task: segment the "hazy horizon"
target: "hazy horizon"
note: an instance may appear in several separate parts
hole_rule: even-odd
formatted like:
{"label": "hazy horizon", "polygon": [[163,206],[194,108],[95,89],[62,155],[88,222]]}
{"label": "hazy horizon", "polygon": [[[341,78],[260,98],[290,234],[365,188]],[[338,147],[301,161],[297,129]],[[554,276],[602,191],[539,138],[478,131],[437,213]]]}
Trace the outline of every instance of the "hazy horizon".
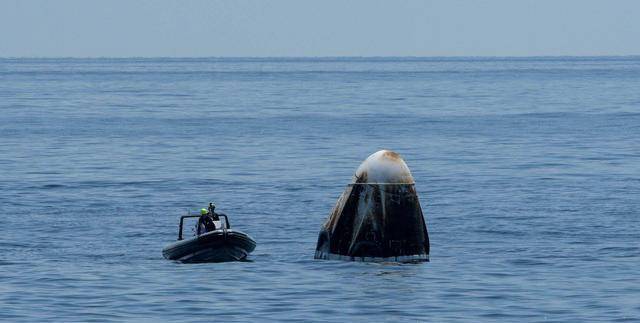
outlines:
{"label": "hazy horizon", "polygon": [[640,57],[640,54],[629,54],[627,55],[533,55],[511,56],[491,56],[485,55],[467,56],[461,55],[439,56],[345,56],[83,56],[0,56],[0,59],[343,59],[391,59],[395,58],[408,59],[475,59],[473,58],[482,59],[494,58],[515,59],[540,58],[548,59],[559,58],[635,58]]}
{"label": "hazy horizon", "polygon": [[90,2],[70,0],[52,2],[7,0],[0,3],[0,57],[43,58],[60,58],[207,57],[534,57],[633,56],[640,55],[640,2],[626,0],[607,2],[594,0],[540,1],[525,0],[516,2],[504,0],[476,2],[454,1],[401,1],[393,2],[356,0],[345,3],[333,0],[321,2],[285,0],[263,1],[128,1]]}

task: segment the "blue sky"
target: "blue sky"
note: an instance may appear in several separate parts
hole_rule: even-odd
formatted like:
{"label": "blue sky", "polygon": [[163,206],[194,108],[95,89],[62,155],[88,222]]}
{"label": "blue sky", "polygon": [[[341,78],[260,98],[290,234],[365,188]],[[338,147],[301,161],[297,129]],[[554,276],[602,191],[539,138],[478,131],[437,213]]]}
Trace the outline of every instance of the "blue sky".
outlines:
{"label": "blue sky", "polygon": [[245,56],[524,56],[559,55],[640,55],[640,1],[547,0],[441,1],[381,1],[369,0],[337,1],[274,0],[268,1],[163,1],[159,0],[137,1],[42,1],[0,0],[0,57],[128,57],[137,56],[160,57]]}

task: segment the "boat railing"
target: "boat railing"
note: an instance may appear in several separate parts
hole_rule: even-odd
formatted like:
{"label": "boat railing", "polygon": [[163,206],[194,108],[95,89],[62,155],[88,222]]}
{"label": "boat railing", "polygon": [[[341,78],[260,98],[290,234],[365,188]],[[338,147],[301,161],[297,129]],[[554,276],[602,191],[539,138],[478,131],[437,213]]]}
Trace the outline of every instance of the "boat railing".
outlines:
{"label": "boat railing", "polygon": [[224,217],[225,221],[225,226],[222,228],[226,230],[226,229],[230,229],[231,228],[230,223],[226,214],[218,214],[218,217]]}
{"label": "boat railing", "polygon": [[[183,240],[183,233],[184,219],[187,218],[198,218],[202,215],[192,214],[189,212],[188,214],[180,217],[179,230],[178,237],[177,241]],[[225,225],[222,228],[225,234],[226,234],[227,229],[231,229],[230,224],[228,217],[224,214],[217,214],[218,217],[224,217],[225,221]]]}
{"label": "boat railing", "polygon": [[179,229],[178,240],[183,240],[183,229],[184,219],[187,218],[198,218],[201,216],[199,215],[193,215],[189,214],[187,215],[181,216],[180,220]]}

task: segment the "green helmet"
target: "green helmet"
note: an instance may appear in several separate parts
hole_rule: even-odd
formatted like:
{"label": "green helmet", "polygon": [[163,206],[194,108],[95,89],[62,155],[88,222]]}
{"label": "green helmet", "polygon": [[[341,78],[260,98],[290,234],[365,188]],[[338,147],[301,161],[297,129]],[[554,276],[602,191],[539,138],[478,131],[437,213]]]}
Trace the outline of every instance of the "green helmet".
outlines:
{"label": "green helmet", "polygon": [[200,210],[201,215],[204,215],[208,213],[207,209],[203,208]]}

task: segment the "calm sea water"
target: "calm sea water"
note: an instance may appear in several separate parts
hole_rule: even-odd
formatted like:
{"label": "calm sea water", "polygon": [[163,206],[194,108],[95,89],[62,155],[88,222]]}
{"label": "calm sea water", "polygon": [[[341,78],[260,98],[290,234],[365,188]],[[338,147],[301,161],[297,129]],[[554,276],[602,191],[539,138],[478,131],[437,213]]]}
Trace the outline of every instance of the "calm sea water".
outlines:
{"label": "calm sea water", "polygon": [[[640,321],[640,57],[604,58],[440,59],[0,59],[0,321],[392,321]],[[431,262],[417,265],[358,263],[313,260],[318,230],[360,162],[383,147],[400,152],[413,172],[431,237]],[[259,244],[249,262],[187,265],[163,260],[160,249],[176,239],[178,219],[187,209],[198,209],[211,200],[230,217],[233,226],[252,235]]]}

